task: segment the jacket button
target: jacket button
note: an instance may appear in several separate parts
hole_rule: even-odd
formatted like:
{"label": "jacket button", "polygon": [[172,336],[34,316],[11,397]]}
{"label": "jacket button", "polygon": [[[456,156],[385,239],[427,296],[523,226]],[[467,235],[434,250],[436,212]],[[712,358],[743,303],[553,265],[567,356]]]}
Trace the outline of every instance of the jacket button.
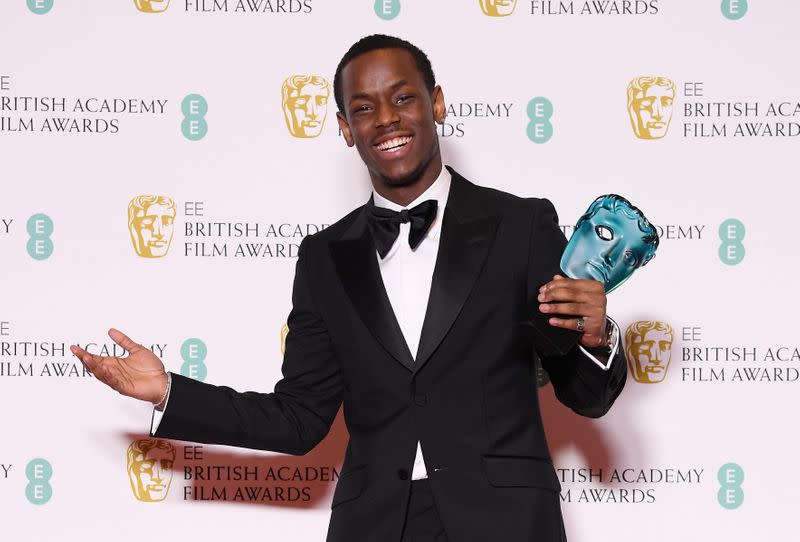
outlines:
{"label": "jacket button", "polygon": [[398,469],[397,474],[399,479],[402,480],[406,480],[409,478],[409,474],[407,470],[405,469]]}
{"label": "jacket button", "polygon": [[414,395],[414,401],[417,406],[425,406],[427,403],[427,395],[422,393],[419,393]]}

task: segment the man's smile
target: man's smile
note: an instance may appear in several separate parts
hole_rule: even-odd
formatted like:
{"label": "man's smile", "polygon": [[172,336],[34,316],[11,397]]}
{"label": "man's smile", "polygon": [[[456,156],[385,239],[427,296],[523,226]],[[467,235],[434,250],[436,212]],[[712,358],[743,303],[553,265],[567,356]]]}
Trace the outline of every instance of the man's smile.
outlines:
{"label": "man's smile", "polygon": [[408,145],[413,140],[413,136],[403,136],[401,137],[394,137],[374,145],[374,148],[384,153],[395,153]]}

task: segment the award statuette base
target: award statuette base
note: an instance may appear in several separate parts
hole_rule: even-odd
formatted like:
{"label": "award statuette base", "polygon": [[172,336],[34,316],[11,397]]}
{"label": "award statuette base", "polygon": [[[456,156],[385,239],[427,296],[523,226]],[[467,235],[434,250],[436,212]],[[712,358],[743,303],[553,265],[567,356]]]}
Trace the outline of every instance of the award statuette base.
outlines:
{"label": "award statuette base", "polygon": [[[529,321],[520,323],[527,328],[530,339],[538,355],[550,357],[557,356],[563,356],[569,353],[577,344],[580,337],[580,333],[576,331],[552,326],[548,321],[552,315],[546,315],[538,311],[537,307],[535,316]],[[559,318],[571,318],[570,316],[562,315],[558,315]]]}

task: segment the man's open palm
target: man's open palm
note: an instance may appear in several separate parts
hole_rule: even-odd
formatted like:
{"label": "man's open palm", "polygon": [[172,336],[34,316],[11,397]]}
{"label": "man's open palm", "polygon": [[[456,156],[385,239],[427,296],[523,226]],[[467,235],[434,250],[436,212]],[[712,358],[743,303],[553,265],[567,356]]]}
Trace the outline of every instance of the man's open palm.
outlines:
{"label": "man's open palm", "polygon": [[166,390],[167,382],[167,376],[162,362],[152,351],[134,342],[122,332],[112,328],[108,333],[112,340],[129,353],[128,357],[110,357],[91,354],[76,345],[71,345],[71,350],[87,367],[97,379],[124,395],[151,402],[155,404],[161,400]]}

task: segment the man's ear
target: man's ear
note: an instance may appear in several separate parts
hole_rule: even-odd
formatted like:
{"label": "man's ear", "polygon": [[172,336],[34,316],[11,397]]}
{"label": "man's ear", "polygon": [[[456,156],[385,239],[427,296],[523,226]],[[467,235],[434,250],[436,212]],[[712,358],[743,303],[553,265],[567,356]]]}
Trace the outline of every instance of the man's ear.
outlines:
{"label": "man's ear", "polygon": [[446,116],[446,106],[443,93],[441,86],[437,85],[433,88],[432,97],[432,104],[433,114],[435,122],[441,125],[444,123]]}
{"label": "man's ear", "polygon": [[336,114],[338,124],[346,143],[348,147],[352,147],[354,144],[354,140],[348,123],[343,113],[338,110]]}

